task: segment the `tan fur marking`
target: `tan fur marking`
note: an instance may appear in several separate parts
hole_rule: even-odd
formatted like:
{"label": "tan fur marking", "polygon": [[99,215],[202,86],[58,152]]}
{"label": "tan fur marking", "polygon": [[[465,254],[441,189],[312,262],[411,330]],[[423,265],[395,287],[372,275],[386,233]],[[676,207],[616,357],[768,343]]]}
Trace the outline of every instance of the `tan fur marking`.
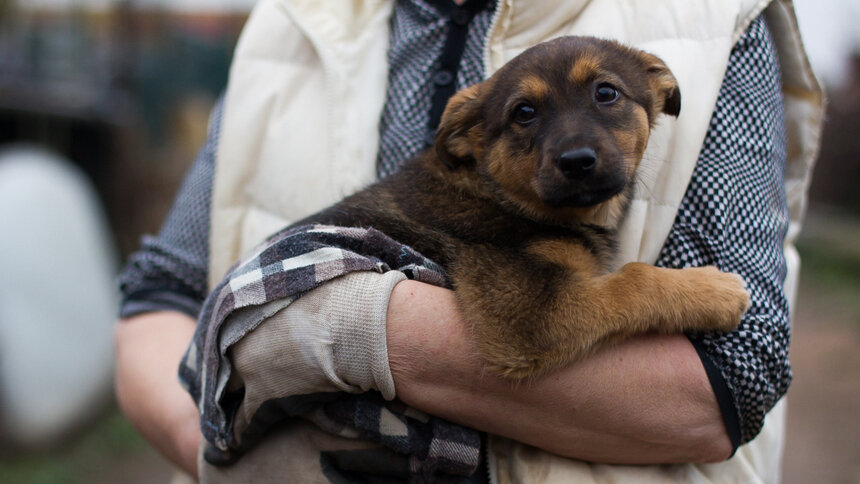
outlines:
{"label": "tan fur marking", "polygon": [[570,208],[569,210],[575,213],[578,218],[582,223],[606,227],[617,227],[620,223],[621,219],[624,214],[624,208],[627,202],[626,196],[618,195],[602,203],[592,207],[578,208]]}
{"label": "tan fur marking", "polygon": [[524,95],[534,101],[538,102],[546,98],[549,90],[549,87],[543,79],[537,76],[528,76],[521,80],[520,85]]}
{"label": "tan fur marking", "polygon": [[571,81],[578,84],[585,84],[593,77],[594,77],[601,64],[600,58],[588,52],[585,52],[577,59],[569,75]]}
{"label": "tan fur marking", "polygon": [[610,131],[615,139],[621,151],[625,156],[627,175],[632,177],[637,167],[646,148],[650,132],[650,125],[647,114],[643,108],[636,106],[635,118],[631,119],[629,125],[622,128],[617,128]]}
{"label": "tan fur marking", "polygon": [[577,242],[569,240],[553,239],[547,239],[532,243],[526,250],[528,253],[550,262],[566,267],[581,273],[584,276],[597,276],[602,270],[596,262],[593,256],[587,249]]}
{"label": "tan fur marking", "polygon": [[476,84],[458,92],[449,100],[444,111],[437,133],[437,152],[446,164],[452,165],[471,156],[475,157],[476,143],[475,134],[481,132],[479,114],[479,99],[481,84]]}
{"label": "tan fur marking", "polygon": [[538,161],[536,156],[522,157],[514,161],[511,154],[514,150],[509,146],[507,138],[501,138],[486,155],[488,171],[501,188],[509,195],[528,204],[540,203],[533,191],[528,184],[536,171]]}

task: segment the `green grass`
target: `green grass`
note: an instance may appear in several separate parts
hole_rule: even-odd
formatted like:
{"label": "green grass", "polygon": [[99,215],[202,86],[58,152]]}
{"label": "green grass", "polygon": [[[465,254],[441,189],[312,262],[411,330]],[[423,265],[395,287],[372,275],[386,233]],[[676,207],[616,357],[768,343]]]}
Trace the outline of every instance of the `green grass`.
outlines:
{"label": "green grass", "polygon": [[857,316],[854,321],[860,326],[860,258],[855,251],[841,250],[833,246],[801,240],[797,247],[801,257],[801,277],[808,284],[813,284],[832,296],[837,303],[844,306]]}
{"label": "green grass", "polygon": [[808,273],[810,277],[820,282],[835,286],[854,287],[860,287],[860,259],[830,248],[817,245],[802,243],[799,247],[802,263],[802,269]]}
{"label": "green grass", "polygon": [[118,458],[149,450],[147,444],[124,418],[117,411],[113,411],[82,436],[52,451],[35,455],[21,455],[9,457],[0,460],[0,484],[69,484],[93,482],[91,477]]}

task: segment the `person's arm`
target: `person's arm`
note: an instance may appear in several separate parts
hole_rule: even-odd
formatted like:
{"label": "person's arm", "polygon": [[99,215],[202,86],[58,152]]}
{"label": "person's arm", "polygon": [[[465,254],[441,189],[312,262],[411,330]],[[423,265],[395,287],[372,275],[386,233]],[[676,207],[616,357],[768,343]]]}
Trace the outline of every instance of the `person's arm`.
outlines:
{"label": "person's arm", "polygon": [[116,370],[116,394],[121,410],[138,431],[167,458],[192,476],[197,476],[197,450],[202,437],[199,425],[199,414],[190,396],[181,386],[177,377],[179,362],[190,341],[197,322],[183,313],[171,311],[144,313],[121,321],[115,326]]}
{"label": "person's arm", "polygon": [[141,249],[131,256],[119,276],[120,288],[123,295],[119,322],[115,325],[116,393],[121,410],[146,439],[169,460],[193,476],[197,475],[197,451],[201,436],[198,412],[189,394],[180,385],[177,374],[180,360],[188,346],[196,326],[196,316],[205,297],[208,259],[209,210],[211,199],[215,155],[220,127],[221,105],[220,100],[213,109],[209,125],[208,137],[186,177],[158,236],[144,237]]}
{"label": "person's arm", "polygon": [[678,462],[712,462],[727,459],[733,451],[716,399],[701,362],[689,340],[683,336],[646,336],[630,340],[600,352],[582,362],[528,382],[514,383],[485,372],[458,312],[453,292],[413,281],[404,281],[396,285],[389,302],[387,323],[389,360],[398,398],[423,411],[495,434],[533,445],[560,455],[594,462],[638,464]]}

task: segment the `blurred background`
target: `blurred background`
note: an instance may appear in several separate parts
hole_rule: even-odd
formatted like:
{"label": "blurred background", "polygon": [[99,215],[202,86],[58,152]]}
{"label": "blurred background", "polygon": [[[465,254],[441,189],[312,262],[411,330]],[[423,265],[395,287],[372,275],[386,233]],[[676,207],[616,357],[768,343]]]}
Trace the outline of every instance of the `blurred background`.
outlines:
{"label": "blurred background", "polygon": [[[254,0],[0,0],[0,253],[29,253],[0,267],[0,483],[165,483],[173,472],[117,412],[112,395],[111,329],[117,298],[112,279],[123,259],[136,248],[141,234],[157,231],[185,172],[205,138],[208,112],[224,87],[233,46]],[[791,357],[796,379],[789,393],[789,419],[785,465],[785,483],[860,483],[860,229],[860,15],[857,0],[795,0],[811,61],[828,90],[830,103],[820,158],[814,173],[808,217],[800,242],[803,265],[800,297],[796,307]],[[55,275],[49,288],[35,275],[49,268]],[[19,368],[20,355],[43,355]],[[69,254],[84,268],[69,269]],[[58,315],[79,315],[59,325]],[[64,253],[55,253],[56,240],[62,240]],[[29,307],[25,315],[7,308]]]}

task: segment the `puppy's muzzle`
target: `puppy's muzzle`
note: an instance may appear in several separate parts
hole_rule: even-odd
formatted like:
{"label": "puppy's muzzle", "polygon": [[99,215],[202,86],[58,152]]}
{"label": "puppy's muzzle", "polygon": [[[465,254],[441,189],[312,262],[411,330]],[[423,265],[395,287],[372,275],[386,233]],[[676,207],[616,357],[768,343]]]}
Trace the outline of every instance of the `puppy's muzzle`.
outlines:
{"label": "puppy's muzzle", "polygon": [[593,149],[585,147],[566,151],[559,156],[556,161],[556,165],[560,172],[568,179],[577,179],[582,178],[592,172],[596,168],[598,161],[598,157],[596,153]]}

